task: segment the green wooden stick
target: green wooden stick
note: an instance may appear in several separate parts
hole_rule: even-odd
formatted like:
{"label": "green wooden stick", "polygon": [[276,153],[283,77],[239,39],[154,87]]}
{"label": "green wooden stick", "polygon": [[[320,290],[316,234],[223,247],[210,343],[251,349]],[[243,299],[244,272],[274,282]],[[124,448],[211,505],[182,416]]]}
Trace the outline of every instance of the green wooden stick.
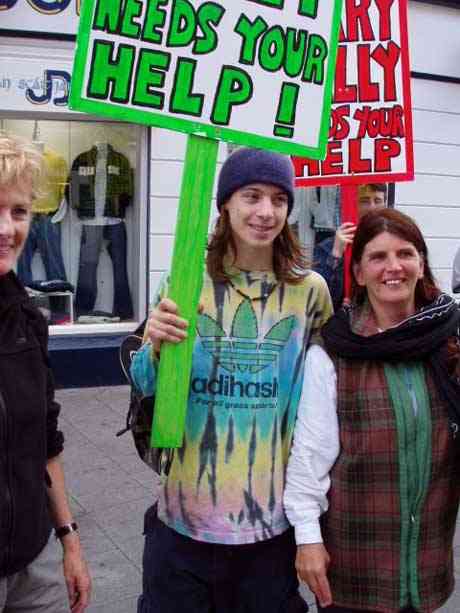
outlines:
{"label": "green wooden stick", "polygon": [[188,338],[177,345],[166,343],[162,346],[158,375],[151,440],[151,447],[182,447],[184,431],[190,379],[193,347],[196,334],[196,320],[203,279],[204,256],[207,243],[209,220],[219,141],[192,134],[188,136],[187,150],[183,174],[168,297],[178,305],[179,316],[189,321]]}

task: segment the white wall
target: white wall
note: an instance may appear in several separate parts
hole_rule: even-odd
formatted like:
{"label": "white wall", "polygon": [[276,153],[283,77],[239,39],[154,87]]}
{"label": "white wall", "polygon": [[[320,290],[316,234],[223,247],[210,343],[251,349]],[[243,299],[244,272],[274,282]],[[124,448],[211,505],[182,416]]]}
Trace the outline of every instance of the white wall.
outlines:
{"label": "white wall", "polygon": [[[187,139],[186,135],[160,129],[155,128],[151,129],[151,167],[150,190],[151,197],[150,220],[150,297],[151,300],[163,272],[169,269],[173,250],[175,226],[178,208],[182,173]],[[223,161],[226,157],[226,144],[221,143],[219,148],[216,178]],[[210,226],[212,225],[217,215],[214,200],[211,213]]]}
{"label": "white wall", "polygon": [[409,1],[409,19],[410,53],[411,67],[412,71],[429,73],[455,77],[460,77],[460,10],[417,2]]}

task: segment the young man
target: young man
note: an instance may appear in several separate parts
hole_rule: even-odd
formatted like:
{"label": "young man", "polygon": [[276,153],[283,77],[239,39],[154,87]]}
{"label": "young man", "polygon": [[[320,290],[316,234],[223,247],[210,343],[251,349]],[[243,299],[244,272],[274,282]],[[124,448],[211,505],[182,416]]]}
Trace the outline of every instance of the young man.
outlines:
{"label": "young man", "polygon": [[[294,541],[282,505],[285,472],[303,377],[304,356],[312,335],[330,316],[331,306],[326,284],[320,276],[307,270],[301,249],[286,220],[293,204],[294,180],[291,159],[271,152],[242,148],[231,155],[223,166],[218,181],[217,204],[220,214],[209,245],[193,357],[190,390],[183,447],[177,450],[159,498],[158,517],[146,532],[143,567],[143,593],[139,600],[138,613],[304,613],[309,608],[299,596],[294,561]],[[163,342],[180,342],[186,335],[187,322],[180,318],[176,304],[167,298],[167,283],[161,286],[147,325],[147,343],[135,356],[131,371],[134,381],[147,397],[155,392],[157,363]]]}
{"label": "young man", "polygon": [[[317,244],[314,250],[313,269],[323,276],[327,282],[335,310],[341,307],[343,300],[343,256],[347,245],[351,245],[356,231],[356,225],[347,221],[339,226],[334,236],[326,239]],[[387,196],[387,184],[367,184],[359,187],[358,194],[358,220],[369,211],[385,207]]]}
{"label": "young man", "polygon": [[63,447],[63,436],[56,425],[60,406],[54,401],[54,388],[47,353],[48,330],[46,322],[38,311],[31,305],[27,294],[13,271],[26,240],[30,226],[32,206],[41,166],[41,156],[33,146],[10,136],[1,136],[0,141],[0,522],[0,611],[11,613],[42,611],[49,613],[83,613],[89,601],[91,582],[81,552],[77,525],[73,520],[65,492],[63,469],[59,457]]}

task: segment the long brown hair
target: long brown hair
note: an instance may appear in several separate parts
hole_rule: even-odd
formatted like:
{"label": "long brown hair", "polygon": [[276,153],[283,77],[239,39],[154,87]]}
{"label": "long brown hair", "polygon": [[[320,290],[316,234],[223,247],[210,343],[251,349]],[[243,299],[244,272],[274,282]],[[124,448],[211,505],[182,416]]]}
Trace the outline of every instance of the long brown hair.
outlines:
{"label": "long brown hair", "polygon": [[[273,269],[278,281],[290,284],[299,284],[307,274],[308,262],[303,249],[298,239],[286,221],[281,233],[275,238],[273,246]],[[237,248],[233,236],[228,211],[222,209],[209,242],[206,264],[208,273],[213,280],[226,282],[228,278],[224,265],[224,258],[230,254],[235,262],[237,255]]]}
{"label": "long brown hair", "polygon": [[353,242],[350,266],[350,270],[352,281],[352,300],[357,303],[362,302],[366,294],[366,289],[358,285],[354,273],[354,267],[360,264],[365,247],[374,238],[384,232],[392,234],[412,244],[416,249],[424,261],[424,277],[418,280],[415,289],[415,303],[418,308],[431,302],[440,294],[440,290],[437,286],[429,264],[428,250],[420,230],[414,220],[400,211],[393,209],[380,209],[369,212],[363,216],[358,225]]}

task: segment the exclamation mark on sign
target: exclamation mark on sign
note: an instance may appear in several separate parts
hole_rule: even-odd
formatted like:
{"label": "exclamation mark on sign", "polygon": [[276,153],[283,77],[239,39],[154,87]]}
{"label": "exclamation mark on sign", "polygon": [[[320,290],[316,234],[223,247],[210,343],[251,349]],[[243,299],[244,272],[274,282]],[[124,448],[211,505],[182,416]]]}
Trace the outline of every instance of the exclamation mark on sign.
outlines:
{"label": "exclamation mark on sign", "polygon": [[276,119],[276,123],[274,127],[274,135],[279,137],[292,138],[294,134],[294,127],[290,127],[295,125],[296,109],[300,87],[301,86],[289,83],[283,83],[280,96]]}

